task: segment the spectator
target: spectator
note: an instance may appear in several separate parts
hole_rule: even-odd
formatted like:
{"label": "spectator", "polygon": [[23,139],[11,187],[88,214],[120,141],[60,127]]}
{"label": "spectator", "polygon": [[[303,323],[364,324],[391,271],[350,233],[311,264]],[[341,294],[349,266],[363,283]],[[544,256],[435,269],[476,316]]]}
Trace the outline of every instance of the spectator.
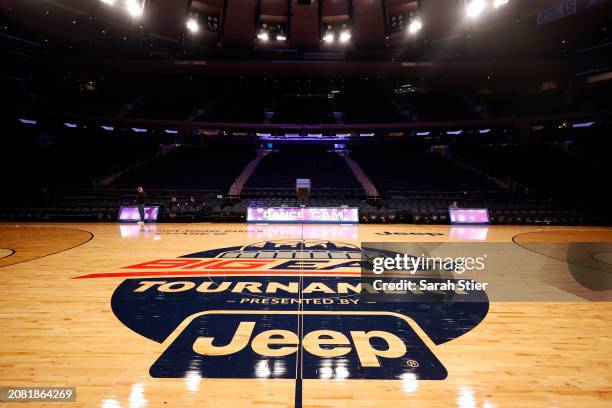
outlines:
{"label": "spectator", "polygon": [[180,203],[178,202],[177,198],[173,196],[174,197],[171,197],[169,204],[169,208],[172,209],[177,209],[180,207]]}
{"label": "spectator", "polygon": [[178,202],[177,198],[173,196],[168,203],[168,217],[171,218],[176,218],[177,214],[177,210],[178,211],[180,207],[180,203]]}
{"label": "spectator", "polygon": [[145,218],[145,205],[146,195],[142,186],[139,186],[137,189],[136,205],[137,204],[140,217],[140,221],[137,223],[141,224],[144,224]]}

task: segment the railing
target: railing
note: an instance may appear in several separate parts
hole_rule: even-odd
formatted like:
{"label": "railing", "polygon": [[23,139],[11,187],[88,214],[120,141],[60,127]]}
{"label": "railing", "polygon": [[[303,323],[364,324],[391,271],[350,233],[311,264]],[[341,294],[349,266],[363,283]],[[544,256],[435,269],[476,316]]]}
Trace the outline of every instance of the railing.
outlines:
{"label": "railing", "polygon": [[228,196],[240,196],[244,186],[251,176],[257,167],[262,158],[268,154],[268,150],[260,150],[255,158],[251,160],[236,179],[229,189]]}
{"label": "railing", "polygon": [[[356,198],[360,197],[364,197],[364,192],[362,189],[348,188],[312,188],[310,196],[313,197],[352,197]],[[296,193],[295,188],[243,188],[241,196],[244,198],[254,198],[266,195],[289,197],[295,197]]]}
{"label": "railing", "polygon": [[459,191],[420,190],[388,190],[386,193],[386,198],[415,199],[448,199],[453,200],[462,199],[484,199],[510,197],[515,197],[516,195],[513,191],[501,192],[497,190],[483,190]]}
{"label": "railing", "polygon": [[124,173],[134,169],[158,157],[168,151],[161,148],[153,152],[141,156],[131,161],[118,164],[110,168],[103,174],[93,180],[93,184],[94,188],[101,187],[109,184]]}
{"label": "railing", "polygon": [[374,184],[371,179],[367,176],[365,172],[361,167],[355,160],[348,156],[348,152],[343,154],[340,154],[346,162],[356,178],[362,186],[368,197],[373,198],[379,197],[379,194]]}
{"label": "railing", "polygon": [[[193,128],[208,129],[221,132],[225,130],[229,136],[236,132],[245,133],[249,136],[255,136],[256,132],[277,131],[305,132],[310,131],[324,132],[329,131],[331,135],[337,132],[346,133],[356,132],[360,130],[388,132],[408,131],[421,129],[472,128],[477,128],[497,126],[512,126],[546,122],[556,122],[578,120],[597,120],[612,117],[612,109],[586,113],[573,112],[551,115],[528,116],[515,118],[507,118],[421,122],[377,123],[345,124],[289,124],[238,123],[216,122],[200,122],[180,120],[164,120],[140,118],[122,118],[92,115],[72,114],[53,112],[31,111],[26,113],[35,116],[43,116],[49,118],[60,118],[64,120],[70,120],[100,123],[107,123],[111,125],[131,127],[136,126],[147,128],[179,128],[187,131]],[[25,112],[14,112],[15,115],[23,115]]]}
{"label": "railing", "polygon": [[[98,189],[49,189],[49,195],[52,196],[66,198],[102,198],[125,197],[130,197],[135,198],[137,190],[129,188],[100,188]],[[198,197],[206,197],[215,198],[223,193],[222,190],[212,189],[195,189],[183,188],[179,189],[171,187],[167,188],[155,187],[157,188],[146,188],[145,191],[149,198],[162,197],[170,197],[174,196],[181,197],[187,197],[191,196]]]}
{"label": "railing", "polygon": [[451,160],[472,170],[490,179],[503,184],[501,187],[514,192],[523,192],[528,191],[528,187],[526,184],[520,183],[508,176],[503,174],[496,170],[491,169],[487,166],[484,166],[476,161],[451,152],[452,153],[447,153],[443,156]]}

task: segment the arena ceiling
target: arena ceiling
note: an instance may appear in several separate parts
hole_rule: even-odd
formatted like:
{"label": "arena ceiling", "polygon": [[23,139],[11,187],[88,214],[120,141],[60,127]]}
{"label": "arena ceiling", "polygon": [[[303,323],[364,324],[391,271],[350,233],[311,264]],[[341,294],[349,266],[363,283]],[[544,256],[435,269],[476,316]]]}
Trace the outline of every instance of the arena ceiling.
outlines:
{"label": "arena ceiling", "polygon": [[[428,88],[441,87],[479,89],[527,87],[538,88],[549,82],[568,83],[580,73],[597,73],[612,65],[609,33],[612,28],[612,1],[608,0],[0,0],[0,57],[6,55],[5,76],[25,72],[22,66],[10,68],[21,57],[36,61],[40,70],[54,70],[62,75],[84,75],[94,78],[115,76],[122,72],[131,75],[154,75],[158,73],[230,77],[278,75],[309,78],[326,77],[400,78],[411,83],[428,83]],[[485,6],[476,14],[471,7],[479,2]],[[334,41],[328,41],[331,32]]]}
{"label": "arena ceiling", "polygon": [[[266,59],[337,60],[388,60],[452,58],[562,58],[573,51],[609,40],[611,2],[606,0],[0,0],[0,9],[3,15],[2,34],[29,41],[31,46],[62,49],[64,53],[93,54],[145,55],[161,58],[216,56],[225,59]],[[472,2],[485,7],[471,6]]]}

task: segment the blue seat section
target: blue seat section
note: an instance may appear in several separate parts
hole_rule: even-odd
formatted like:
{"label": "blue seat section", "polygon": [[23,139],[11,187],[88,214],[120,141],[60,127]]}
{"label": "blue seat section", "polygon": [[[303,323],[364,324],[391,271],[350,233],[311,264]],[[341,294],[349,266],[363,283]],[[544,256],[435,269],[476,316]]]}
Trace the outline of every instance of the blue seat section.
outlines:
{"label": "blue seat section", "polygon": [[222,194],[226,192],[248,162],[256,156],[256,148],[251,145],[234,145],[221,147],[212,146],[200,147],[179,147],[152,161],[127,173],[112,184],[116,187],[134,187],[140,185],[150,188],[161,188],[170,189],[175,188],[186,189],[213,190]]}
{"label": "blue seat section", "polygon": [[311,179],[313,191],[328,189],[342,190],[351,189],[361,189],[360,184],[342,157],[333,151],[329,151],[329,146],[314,146],[300,145],[298,146],[280,146],[277,151],[272,152],[262,159],[257,168],[246,184],[246,189],[290,189],[295,190],[296,178],[306,178]]}
{"label": "blue seat section", "polygon": [[411,145],[395,145],[379,146],[370,145],[353,148],[353,156],[381,192],[408,191],[482,191],[497,190],[498,186],[487,178],[444,157],[426,152],[422,147]]}

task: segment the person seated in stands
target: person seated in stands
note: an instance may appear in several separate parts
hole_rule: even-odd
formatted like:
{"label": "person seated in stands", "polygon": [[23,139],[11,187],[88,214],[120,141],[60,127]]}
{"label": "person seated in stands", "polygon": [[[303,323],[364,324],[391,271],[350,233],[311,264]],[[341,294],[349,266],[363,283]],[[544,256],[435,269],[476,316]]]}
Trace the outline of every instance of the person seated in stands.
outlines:
{"label": "person seated in stands", "polygon": [[454,210],[459,209],[459,206],[457,201],[454,201],[450,204],[449,209],[450,210]]}
{"label": "person seated in stands", "polygon": [[198,200],[198,199],[193,196],[190,196],[189,200],[188,200],[186,205],[188,210],[192,213],[192,217],[196,217],[194,216],[201,210],[201,206]]}
{"label": "person seated in stands", "polygon": [[180,207],[180,203],[178,202],[177,198],[173,196],[169,201],[167,205],[168,213],[168,217],[171,218],[176,218],[177,216],[177,212],[175,211],[178,211]]}

